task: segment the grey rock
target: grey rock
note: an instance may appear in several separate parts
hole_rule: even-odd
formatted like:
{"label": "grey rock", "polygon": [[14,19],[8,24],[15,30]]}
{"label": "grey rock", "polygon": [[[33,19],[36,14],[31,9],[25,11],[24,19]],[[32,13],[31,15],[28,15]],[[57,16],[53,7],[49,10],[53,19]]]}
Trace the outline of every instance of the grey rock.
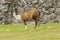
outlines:
{"label": "grey rock", "polygon": [[0,4],[4,3],[5,1],[4,0],[0,0]]}
{"label": "grey rock", "polygon": [[52,13],[51,12],[50,17],[51,20],[56,18],[56,14]]}
{"label": "grey rock", "polygon": [[58,14],[55,20],[55,21],[60,23],[60,16]]}
{"label": "grey rock", "polygon": [[45,1],[43,0],[39,0],[39,3],[43,3]]}
{"label": "grey rock", "polygon": [[18,12],[19,14],[25,11],[24,10],[22,7],[18,7]]}
{"label": "grey rock", "polygon": [[29,9],[28,5],[26,5],[23,7],[25,12],[26,11]]}
{"label": "grey rock", "polygon": [[49,13],[53,13],[54,9],[55,8],[50,8],[48,9]]}
{"label": "grey rock", "polygon": [[[20,0],[18,2],[20,6],[18,7],[18,12],[19,14],[30,9],[35,8],[38,9],[41,12],[41,15],[40,15],[40,21],[41,23],[53,23],[53,22],[60,22],[60,0]],[[3,19],[2,20],[0,20],[0,24],[4,24],[5,21],[4,13],[5,13],[5,11],[7,11],[7,5],[5,5],[4,6],[2,4],[6,2],[4,0],[0,0],[0,18],[2,18],[3,17]],[[15,20],[15,21],[13,21],[12,23],[19,23],[14,18],[11,18],[9,17],[6,19],[9,20],[9,22],[11,22],[11,20]],[[11,1],[11,0],[7,0],[7,2]],[[56,8],[55,10],[54,8]],[[12,19],[10,20],[10,19]],[[9,14],[10,15],[10,14]]]}
{"label": "grey rock", "polygon": [[53,20],[49,20],[48,23],[54,23],[54,18]]}
{"label": "grey rock", "polygon": [[46,23],[47,21],[47,15],[44,15],[40,21],[43,23]]}
{"label": "grey rock", "polygon": [[56,8],[55,13],[56,15],[60,15],[60,8]]}
{"label": "grey rock", "polygon": [[38,0],[32,0],[32,3],[37,4],[38,2]]}
{"label": "grey rock", "polygon": [[57,3],[57,8],[60,8],[60,2]]}
{"label": "grey rock", "polygon": [[32,0],[26,0],[26,3],[30,5],[32,4]]}

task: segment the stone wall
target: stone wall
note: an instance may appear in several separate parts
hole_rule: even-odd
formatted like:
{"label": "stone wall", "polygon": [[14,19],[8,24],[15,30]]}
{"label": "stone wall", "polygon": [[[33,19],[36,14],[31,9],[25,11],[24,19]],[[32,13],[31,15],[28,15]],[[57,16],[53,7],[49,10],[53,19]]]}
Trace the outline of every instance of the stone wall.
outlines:
{"label": "stone wall", "polygon": [[[53,22],[57,23],[56,22],[60,23],[60,0],[18,0],[18,4],[20,5],[18,8],[18,13],[21,13],[32,8],[35,8],[39,10],[40,12],[41,10],[40,22],[43,23],[55,23]],[[4,22],[4,18],[3,15],[5,10],[6,12],[6,6],[3,6],[2,3],[6,1],[0,0],[0,14],[2,17],[0,17],[0,19],[3,17],[3,20],[0,20],[0,23],[3,22]],[[1,3],[1,1],[2,1],[2,2]]]}

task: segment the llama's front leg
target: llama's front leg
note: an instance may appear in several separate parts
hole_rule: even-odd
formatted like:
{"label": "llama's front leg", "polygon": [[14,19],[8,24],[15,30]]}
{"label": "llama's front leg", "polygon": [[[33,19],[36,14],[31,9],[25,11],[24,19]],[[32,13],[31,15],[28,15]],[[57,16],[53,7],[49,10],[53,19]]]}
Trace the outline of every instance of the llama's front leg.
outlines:
{"label": "llama's front leg", "polygon": [[24,22],[25,26],[25,30],[27,30],[27,25],[25,21]]}
{"label": "llama's front leg", "polygon": [[27,30],[28,29],[26,24],[25,26],[25,30]]}

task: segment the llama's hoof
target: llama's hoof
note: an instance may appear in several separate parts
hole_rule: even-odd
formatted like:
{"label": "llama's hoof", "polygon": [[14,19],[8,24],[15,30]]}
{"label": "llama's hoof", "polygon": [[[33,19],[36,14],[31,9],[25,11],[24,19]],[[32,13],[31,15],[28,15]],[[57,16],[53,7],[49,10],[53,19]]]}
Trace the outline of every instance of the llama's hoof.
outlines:
{"label": "llama's hoof", "polygon": [[25,29],[26,31],[28,29],[26,24]]}
{"label": "llama's hoof", "polygon": [[27,30],[27,28],[24,29]]}

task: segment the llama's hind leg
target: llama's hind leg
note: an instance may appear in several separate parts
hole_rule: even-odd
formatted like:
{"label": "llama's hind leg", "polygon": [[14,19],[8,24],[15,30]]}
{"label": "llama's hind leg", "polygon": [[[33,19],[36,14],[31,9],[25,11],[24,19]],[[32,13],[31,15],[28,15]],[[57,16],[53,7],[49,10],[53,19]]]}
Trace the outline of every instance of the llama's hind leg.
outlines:
{"label": "llama's hind leg", "polygon": [[40,25],[40,21],[39,19],[37,25],[38,23],[38,28]]}
{"label": "llama's hind leg", "polygon": [[35,30],[37,26],[37,21],[35,21],[35,28],[34,26]]}

